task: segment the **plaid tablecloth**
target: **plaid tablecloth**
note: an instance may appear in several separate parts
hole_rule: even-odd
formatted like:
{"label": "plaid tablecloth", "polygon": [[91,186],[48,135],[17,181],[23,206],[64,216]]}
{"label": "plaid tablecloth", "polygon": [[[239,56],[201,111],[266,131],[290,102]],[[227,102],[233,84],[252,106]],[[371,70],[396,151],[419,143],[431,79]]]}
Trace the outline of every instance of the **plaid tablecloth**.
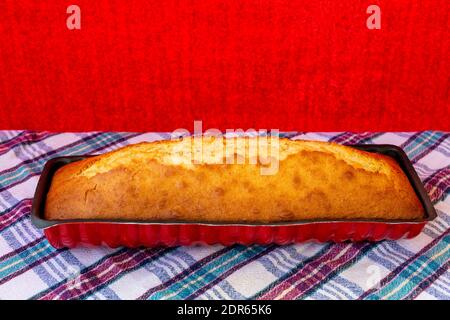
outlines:
{"label": "plaid tablecloth", "polygon": [[31,224],[30,211],[33,194],[41,171],[46,161],[55,156],[102,153],[130,143],[168,138],[168,133],[62,133],[19,131],[0,131],[0,299],[16,298],[23,299],[226,299],[450,299],[450,201],[448,196],[450,189],[450,144],[449,133],[431,131],[412,133],[286,133],[285,135],[295,139],[331,140],[341,143],[387,143],[401,146],[408,154],[434,203],[439,217],[427,225],[422,233],[414,239],[374,243],[354,243],[332,244],[307,243],[284,246],[201,246],[145,249],[108,248],[104,247],[56,250],[49,245],[42,233]]}

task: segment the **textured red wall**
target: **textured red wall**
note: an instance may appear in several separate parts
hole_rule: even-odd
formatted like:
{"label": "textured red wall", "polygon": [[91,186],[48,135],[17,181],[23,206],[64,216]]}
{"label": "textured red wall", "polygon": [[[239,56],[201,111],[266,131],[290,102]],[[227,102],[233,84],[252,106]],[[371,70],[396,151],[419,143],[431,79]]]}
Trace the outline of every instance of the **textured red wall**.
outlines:
{"label": "textured red wall", "polygon": [[[223,0],[131,1],[96,0],[44,1],[0,0],[0,129],[95,130],[172,130],[179,127],[192,128],[193,119],[204,120],[204,127],[233,128],[278,128],[284,130],[408,130],[434,129],[449,130],[449,31],[448,0],[332,1]],[[82,12],[82,30],[70,31],[66,28],[66,7],[71,4],[80,5]],[[382,10],[382,30],[366,29],[366,7],[371,4],[379,4]]]}

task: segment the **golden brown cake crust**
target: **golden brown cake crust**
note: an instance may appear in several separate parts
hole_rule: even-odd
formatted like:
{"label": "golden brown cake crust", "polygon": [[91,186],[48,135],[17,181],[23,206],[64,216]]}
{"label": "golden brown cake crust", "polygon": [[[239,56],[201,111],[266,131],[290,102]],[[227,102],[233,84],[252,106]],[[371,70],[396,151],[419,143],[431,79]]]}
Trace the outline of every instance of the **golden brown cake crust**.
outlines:
{"label": "golden brown cake crust", "polygon": [[[204,141],[205,149],[212,152],[198,164],[193,164],[185,152],[194,150],[192,137],[177,141],[164,141],[132,145],[107,153],[63,166],[55,173],[46,199],[45,216],[50,220],[73,219],[100,219],[192,221],[205,222],[270,222],[293,221],[308,219],[408,219],[415,220],[423,217],[424,210],[404,173],[394,160],[386,156],[366,152],[333,143],[279,139],[278,169],[275,175],[261,175],[261,167],[267,165],[257,161],[256,165],[250,164],[249,145],[251,138],[233,139],[245,147],[220,154],[218,145],[208,139]],[[222,160],[231,156],[246,162],[246,164],[218,164],[217,160]]]}

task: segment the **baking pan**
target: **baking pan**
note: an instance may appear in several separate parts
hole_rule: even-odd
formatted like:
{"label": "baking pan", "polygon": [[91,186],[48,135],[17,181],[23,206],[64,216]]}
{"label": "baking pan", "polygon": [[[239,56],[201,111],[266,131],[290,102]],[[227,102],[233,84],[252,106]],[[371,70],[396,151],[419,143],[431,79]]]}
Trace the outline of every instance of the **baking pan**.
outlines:
{"label": "baking pan", "polygon": [[321,242],[330,241],[336,242],[349,241],[377,241],[389,239],[411,238],[419,234],[427,222],[433,220],[436,216],[436,212],[421,182],[410,161],[402,149],[393,145],[352,145],[352,147],[362,150],[387,155],[397,161],[407,176],[425,210],[425,217],[421,220],[387,220],[377,219],[369,220],[365,219],[345,220],[307,220],[266,224],[262,223],[229,223],[170,221],[89,220],[66,220],[56,221],[46,220],[44,216],[44,209],[46,197],[53,175],[58,168],[72,162],[81,160],[90,156],[70,156],[54,158],[48,161],[45,165],[37,186],[32,206],[31,220],[37,228],[44,229],[45,236],[54,248],[71,247],[82,245],[89,246],[106,245],[110,247],[124,246],[129,247],[136,247],[143,246],[150,247],[162,245],[167,246],[201,244],[218,244],[229,245],[237,243],[246,245],[255,244],[267,244],[271,243],[284,244],[314,240]]}

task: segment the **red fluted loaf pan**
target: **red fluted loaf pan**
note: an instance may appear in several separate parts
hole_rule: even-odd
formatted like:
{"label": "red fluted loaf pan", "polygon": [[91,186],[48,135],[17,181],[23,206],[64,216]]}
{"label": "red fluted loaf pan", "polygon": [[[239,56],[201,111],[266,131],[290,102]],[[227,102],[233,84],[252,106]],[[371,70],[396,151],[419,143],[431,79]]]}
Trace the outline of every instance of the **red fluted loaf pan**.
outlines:
{"label": "red fluted loaf pan", "polygon": [[60,167],[66,164],[86,158],[88,156],[74,156],[54,158],[47,162],[40,177],[33,202],[32,211],[32,220],[35,226],[44,230],[45,235],[50,243],[56,248],[73,247],[80,245],[106,245],[112,247],[124,246],[131,247],[145,246],[149,247],[162,245],[167,246],[201,244],[217,244],[230,245],[236,243],[247,245],[252,244],[267,244],[271,243],[284,244],[314,240],[322,242],[329,241],[340,242],[349,240],[354,241],[378,241],[386,239],[410,238],[419,234],[428,220],[432,220],[437,216],[434,208],[420,180],[411,163],[402,149],[392,145],[354,145],[353,147],[370,152],[385,154],[395,159],[401,166],[418,196],[425,210],[425,217],[419,221],[411,221],[399,220],[393,221],[376,219],[372,220],[309,220],[284,223],[260,224],[239,223],[189,222],[98,220],[77,220],[55,221],[46,220],[44,216],[44,205],[53,174]]}

